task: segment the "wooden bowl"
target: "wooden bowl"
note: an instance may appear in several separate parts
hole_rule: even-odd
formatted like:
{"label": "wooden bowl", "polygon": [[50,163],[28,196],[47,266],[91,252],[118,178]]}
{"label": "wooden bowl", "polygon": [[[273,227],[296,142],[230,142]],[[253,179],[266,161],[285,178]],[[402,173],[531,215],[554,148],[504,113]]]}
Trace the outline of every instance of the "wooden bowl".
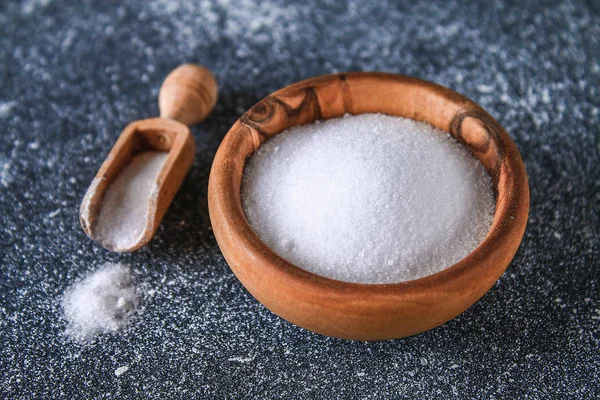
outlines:
{"label": "wooden bowl", "polygon": [[[291,322],[314,332],[340,338],[363,340],[377,340],[398,338],[419,333],[442,324],[463,312],[485,294],[506,269],[518,248],[524,233],[529,211],[529,192],[527,176],[521,157],[515,145],[499,123],[474,102],[451,90],[416,78],[384,73],[346,73],[316,77],[288,86],[263,99],[244,114],[233,126],[223,140],[213,162],[208,191],[210,217],[216,239],[226,260],[235,274],[251,294],[273,312]],[[495,215],[490,231],[480,245],[462,260],[438,273],[420,279],[394,284],[362,284],[342,282],[319,276],[295,266],[276,254],[260,240],[250,226],[243,212],[240,191],[246,161],[260,145],[272,136],[293,126],[307,124],[316,120],[340,117],[345,114],[380,113],[405,117],[426,122],[449,133],[470,150],[483,164],[492,178],[496,201]]]}

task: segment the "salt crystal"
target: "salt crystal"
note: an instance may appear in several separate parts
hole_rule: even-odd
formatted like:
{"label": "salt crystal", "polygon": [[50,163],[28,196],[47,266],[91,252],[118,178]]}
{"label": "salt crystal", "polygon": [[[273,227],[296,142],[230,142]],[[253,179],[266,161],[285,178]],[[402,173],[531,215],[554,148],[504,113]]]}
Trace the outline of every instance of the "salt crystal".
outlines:
{"label": "salt crystal", "polygon": [[295,265],[317,274],[342,281],[365,283],[392,283],[416,279],[438,272],[462,259],[479,245],[489,231],[493,218],[495,202],[490,178],[482,164],[464,147],[447,134],[425,123],[403,118],[376,114],[362,114],[334,119],[292,128],[272,138],[261,146],[248,163],[242,183],[243,208],[249,222],[260,239],[274,251]]}
{"label": "salt crystal", "polygon": [[125,365],[126,366],[122,366],[116,369],[114,373],[118,377],[120,376],[129,370],[129,366]]}
{"label": "salt crystal", "polygon": [[105,192],[94,233],[99,241],[116,249],[128,249],[140,240],[144,232],[151,196],[156,196],[156,180],[169,154],[162,152],[144,152],[135,156],[132,160],[119,174]]}
{"label": "salt crystal", "polygon": [[139,296],[129,269],[123,265],[107,263],[99,270],[89,275],[81,281],[76,283],[67,290],[62,302],[64,314],[68,322],[67,334],[77,340],[88,340],[93,338],[96,334],[117,331],[125,327],[139,304]]}

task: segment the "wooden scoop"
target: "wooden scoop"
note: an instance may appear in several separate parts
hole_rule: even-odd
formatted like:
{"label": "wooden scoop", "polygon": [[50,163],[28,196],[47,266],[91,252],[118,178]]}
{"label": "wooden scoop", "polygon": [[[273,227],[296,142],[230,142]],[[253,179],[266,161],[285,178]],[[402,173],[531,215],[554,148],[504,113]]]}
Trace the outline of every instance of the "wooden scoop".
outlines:
{"label": "wooden scoop", "polygon": [[[139,249],[150,241],[157,229],[168,207],[173,199],[192,163],[195,152],[195,143],[187,126],[201,121],[206,118],[216,103],[217,95],[217,84],[211,72],[202,66],[187,64],[177,68],[168,75],[160,89],[159,98],[160,118],[155,118],[136,121],[128,125],[122,133],[93,180],[85,195],[80,208],[80,219],[83,229],[89,237],[99,242],[104,247],[115,252],[129,252]],[[98,232],[99,217],[108,213],[102,210],[104,197],[110,186],[134,157],[145,152],[163,152],[168,154],[154,182],[146,204],[145,221],[139,233],[133,233],[134,240],[128,240],[126,244],[107,236],[105,232]],[[126,225],[119,226],[119,230],[128,229],[127,220],[118,222]],[[123,205],[127,204],[128,199],[124,198]],[[127,207],[132,207],[131,201]]]}

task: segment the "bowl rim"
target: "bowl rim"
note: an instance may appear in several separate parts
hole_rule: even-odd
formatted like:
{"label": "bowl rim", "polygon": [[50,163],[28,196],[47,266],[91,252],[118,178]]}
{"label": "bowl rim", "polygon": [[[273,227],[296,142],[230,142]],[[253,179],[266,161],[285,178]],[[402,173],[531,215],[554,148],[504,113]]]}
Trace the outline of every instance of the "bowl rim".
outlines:
{"label": "bowl rim", "polygon": [[[225,136],[213,161],[210,175],[208,192],[210,217],[219,246],[234,273],[240,278],[237,263],[231,262],[220,238],[225,235],[234,240],[239,251],[243,252],[246,259],[261,263],[261,273],[268,273],[279,281],[284,281],[295,287],[315,293],[327,292],[328,296],[343,298],[355,297],[360,299],[393,298],[410,299],[433,287],[442,290],[455,287],[454,283],[468,279],[475,279],[483,273],[490,260],[507,258],[496,253],[506,251],[507,244],[512,251],[498,276],[502,274],[512,259],[522,239],[529,211],[529,186],[524,164],[516,147],[507,133],[487,112],[473,101],[454,91],[431,82],[403,75],[380,72],[349,72],[318,76],[300,81],[276,91],[260,101],[239,118]],[[249,134],[241,131],[248,126],[248,115],[257,107],[264,107],[265,101],[294,93],[324,83],[362,78],[383,81],[392,85],[401,82],[405,84],[420,86],[452,101],[461,103],[470,111],[461,118],[475,116],[483,118],[486,128],[493,128],[495,134],[505,147],[501,165],[504,182],[494,182],[496,207],[492,224],[485,238],[473,251],[456,263],[436,273],[412,280],[394,283],[360,283],[341,281],[315,274],[291,263],[277,254],[259,239],[246,218],[239,197],[232,199],[218,180],[224,174],[235,174],[235,169],[231,167],[230,152],[241,154],[239,144],[233,136]],[[268,138],[260,137],[253,131],[254,151]],[[498,203],[499,188],[506,188],[504,204],[500,207]],[[224,218],[222,228],[215,228],[215,218]],[[226,176],[230,183],[235,181],[232,176]],[[249,157],[244,156],[244,168]],[[452,134],[446,128],[441,130]],[[276,134],[288,128],[283,128]]]}

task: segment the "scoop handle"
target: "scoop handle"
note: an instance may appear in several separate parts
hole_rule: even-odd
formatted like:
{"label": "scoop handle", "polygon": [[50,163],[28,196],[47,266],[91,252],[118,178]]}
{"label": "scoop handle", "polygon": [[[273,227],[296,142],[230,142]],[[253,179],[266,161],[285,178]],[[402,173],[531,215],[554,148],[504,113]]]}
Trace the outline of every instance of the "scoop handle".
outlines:
{"label": "scoop handle", "polygon": [[161,87],[159,94],[159,108],[161,117],[175,120],[189,126],[199,122],[205,119],[211,111],[216,103],[218,94],[218,87],[215,79],[211,72],[206,68],[202,66],[193,64],[184,64],[172,71],[166,78]]}

